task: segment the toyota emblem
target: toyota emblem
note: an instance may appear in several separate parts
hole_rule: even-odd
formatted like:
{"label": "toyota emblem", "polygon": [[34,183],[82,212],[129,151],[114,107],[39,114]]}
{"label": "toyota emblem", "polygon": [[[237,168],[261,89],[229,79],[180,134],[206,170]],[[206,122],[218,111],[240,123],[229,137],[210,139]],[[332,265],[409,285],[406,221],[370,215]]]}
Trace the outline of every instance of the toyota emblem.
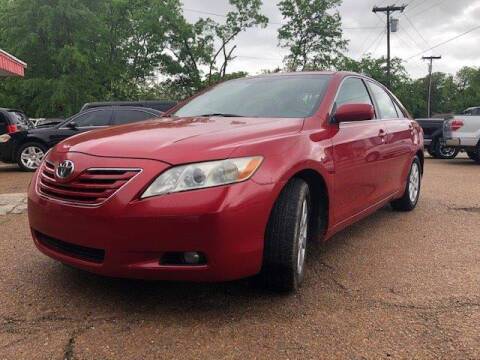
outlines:
{"label": "toyota emblem", "polygon": [[64,160],[57,166],[56,173],[57,177],[64,179],[68,177],[73,173],[74,169],[74,164],[72,161],[68,160]]}

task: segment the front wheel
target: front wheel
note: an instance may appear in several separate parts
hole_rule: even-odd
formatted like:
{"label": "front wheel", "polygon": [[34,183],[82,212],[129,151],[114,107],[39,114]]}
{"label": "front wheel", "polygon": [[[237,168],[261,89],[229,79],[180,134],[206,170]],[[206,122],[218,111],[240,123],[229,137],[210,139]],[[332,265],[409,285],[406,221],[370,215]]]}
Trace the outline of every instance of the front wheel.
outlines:
{"label": "front wheel", "polygon": [[421,169],[421,164],[418,157],[416,156],[413,160],[407,180],[406,188],[403,195],[400,199],[395,200],[391,202],[391,205],[394,210],[403,211],[410,211],[414,209],[417,205],[420,193],[422,172]]}
{"label": "front wheel", "polygon": [[287,292],[296,291],[303,282],[305,270],[305,260],[307,253],[307,241],[309,236],[310,211],[311,207],[309,189],[306,182],[300,179],[291,179],[284,188],[276,201],[267,226],[265,237],[263,263],[260,277],[266,287],[274,291]]}
{"label": "front wheel", "polygon": [[442,159],[453,159],[457,156],[459,152],[459,148],[443,145],[441,141],[439,140],[438,140],[435,145],[435,157]]}
{"label": "front wheel", "polygon": [[42,144],[34,142],[30,142],[22,145],[18,150],[16,159],[19,166],[23,171],[34,171],[37,169],[44,157],[46,152],[46,147]]}

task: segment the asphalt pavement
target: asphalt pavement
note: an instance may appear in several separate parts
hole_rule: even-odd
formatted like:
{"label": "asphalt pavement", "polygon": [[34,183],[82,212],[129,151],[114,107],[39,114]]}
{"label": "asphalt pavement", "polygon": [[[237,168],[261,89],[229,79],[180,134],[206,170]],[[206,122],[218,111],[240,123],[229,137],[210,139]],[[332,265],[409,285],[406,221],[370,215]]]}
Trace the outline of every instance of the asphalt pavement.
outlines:
{"label": "asphalt pavement", "polygon": [[105,278],[69,268],[41,254],[32,243],[21,197],[32,175],[19,172],[15,167],[0,165],[0,194],[13,193],[18,205],[0,217],[0,359],[308,359],[401,359],[405,358],[432,359],[480,359],[480,166],[463,157],[455,160],[438,160],[427,158],[419,205],[414,212],[398,213],[387,207],[341,232],[324,244],[310,244],[306,280],[302,289],[295,295],[278,295],[250,286],[248,280],[216,284],[152,282]]}

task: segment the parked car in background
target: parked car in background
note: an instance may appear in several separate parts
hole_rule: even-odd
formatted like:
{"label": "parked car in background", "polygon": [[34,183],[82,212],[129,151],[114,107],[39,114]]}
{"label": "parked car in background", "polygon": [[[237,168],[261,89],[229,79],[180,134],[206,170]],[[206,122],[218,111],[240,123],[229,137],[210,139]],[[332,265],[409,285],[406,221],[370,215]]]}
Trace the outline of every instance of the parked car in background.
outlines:
{"label": "parked car in background", "polygon": [[35,171],[41,162],[46,152],[53,146],[59,142],[71,136],[94,129],[98,129],[110,126],[136,122],[161,116],[163,112],[152,109],[141,107],[114,106],[103,108],[95,108],[81,112],[63,121],[47,123],[34,128],[25,129],[3,135],[0,139],[0,160],[9,163],[17,163],[23,171]]}
{"label": "parked car in background", "polygon": [[444,159],[453,159],[458,155],[459,149],[451,146],[446,145],[443,139],[443,127],[444,119],[436,118],[422,118],[418,119],[414,119],[420,124],[424,132],[424,144],[425,148],[430,155],[435,158]]}
{"label": "parked car in background", "polygon": [[465,115],[475,115],[480,116],[480,107],[469,107],[471,108],[467,108],[463,113]]}
{"label": "parked car in background", "polygon": [[19,110],[3,108],[0,108],[0,135],[7,134],[15,132],[19,130],[27,130],[33,128],[34,126],[33,124],[25,114],[25,113]]}
{"label": "parked car in background", "polygon": [[445,140],[445,144],[448,146],[454,147],[458,150],[462,150],[466,152],[469,158],[480,164],[480,107],[473,107],[466,110],[463,115],[455,115],[445,121],[443,128],[443,136]]}
{"label": "parked car in background", "polygon": [[110,107],[114,106],[116,107],[123,106],[127,106],[142,107],[154,109],[160,111],[165,112],[177,105],[177,102],[168,100],[145,100],[141,101],[124,101],[102,102],[96,102],[88,103],[84,104],[80,111],[84,111],[90,109],[100,107]]}
{"label": "parked car in background", "polygon": [[162,121],[149,121],[90,132],[62,141],[49,152],[29,187],[28,204],[29,221],[35,245],[46,255],[77,268],[108,276],[153,279],[208,281],[226,281],[259,274],[266,287],[280,291],[295,291],[303,281],[309,240],[323,240],[387,204],[400,211],[414,210],[419,198],[424,159],[423,132],[394,95],[380,83],[361,75],[346,72],[328,73],[301,73],[266,75],[222,82],[167,113]]}

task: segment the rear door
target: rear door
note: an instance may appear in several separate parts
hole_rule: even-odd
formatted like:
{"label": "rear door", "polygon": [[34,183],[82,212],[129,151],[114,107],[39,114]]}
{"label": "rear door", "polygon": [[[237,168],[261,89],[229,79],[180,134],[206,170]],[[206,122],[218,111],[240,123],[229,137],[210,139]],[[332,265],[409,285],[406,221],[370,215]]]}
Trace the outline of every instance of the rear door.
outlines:
{"label": "rear door", "polygon": [[131,123],[151,119],[160,116],[154,113],[145,110],[139,109],[134,109],[116,108],[114,111],[113,125],[119,125]]}
{"label": "rear door", "polygon": [[[379,117],[371,120],[344,122],[338,124],[338,132],[332,137],[335,167],[335,178],[334,185],[335,200],[334,211],[336,223],[340,223],[357,214],[380,201],[385,197],[386,191],[382,178],[384,171],[385,153],[384,145],[387,134],[384,122]],[[356,77],[348,77],[342,83],[338,91],[334,106],[337,108],[344,104],[351,103],[362,103],[374,105],[363,79]]]}
{"label": "rear door", "polygon": [[410,166],[412,155],[411,155],[415,148],[414,139],[414,127],[412,122],[403,112],[397,103],[384,88],[375,83],[369,81],[368,84],[372,94],[377,104],[379,114],[385,123],[388,134],[385,146],[386,157],[384,178],[389,193],[393,193],[400,190],[405,176],[405,169]]}

